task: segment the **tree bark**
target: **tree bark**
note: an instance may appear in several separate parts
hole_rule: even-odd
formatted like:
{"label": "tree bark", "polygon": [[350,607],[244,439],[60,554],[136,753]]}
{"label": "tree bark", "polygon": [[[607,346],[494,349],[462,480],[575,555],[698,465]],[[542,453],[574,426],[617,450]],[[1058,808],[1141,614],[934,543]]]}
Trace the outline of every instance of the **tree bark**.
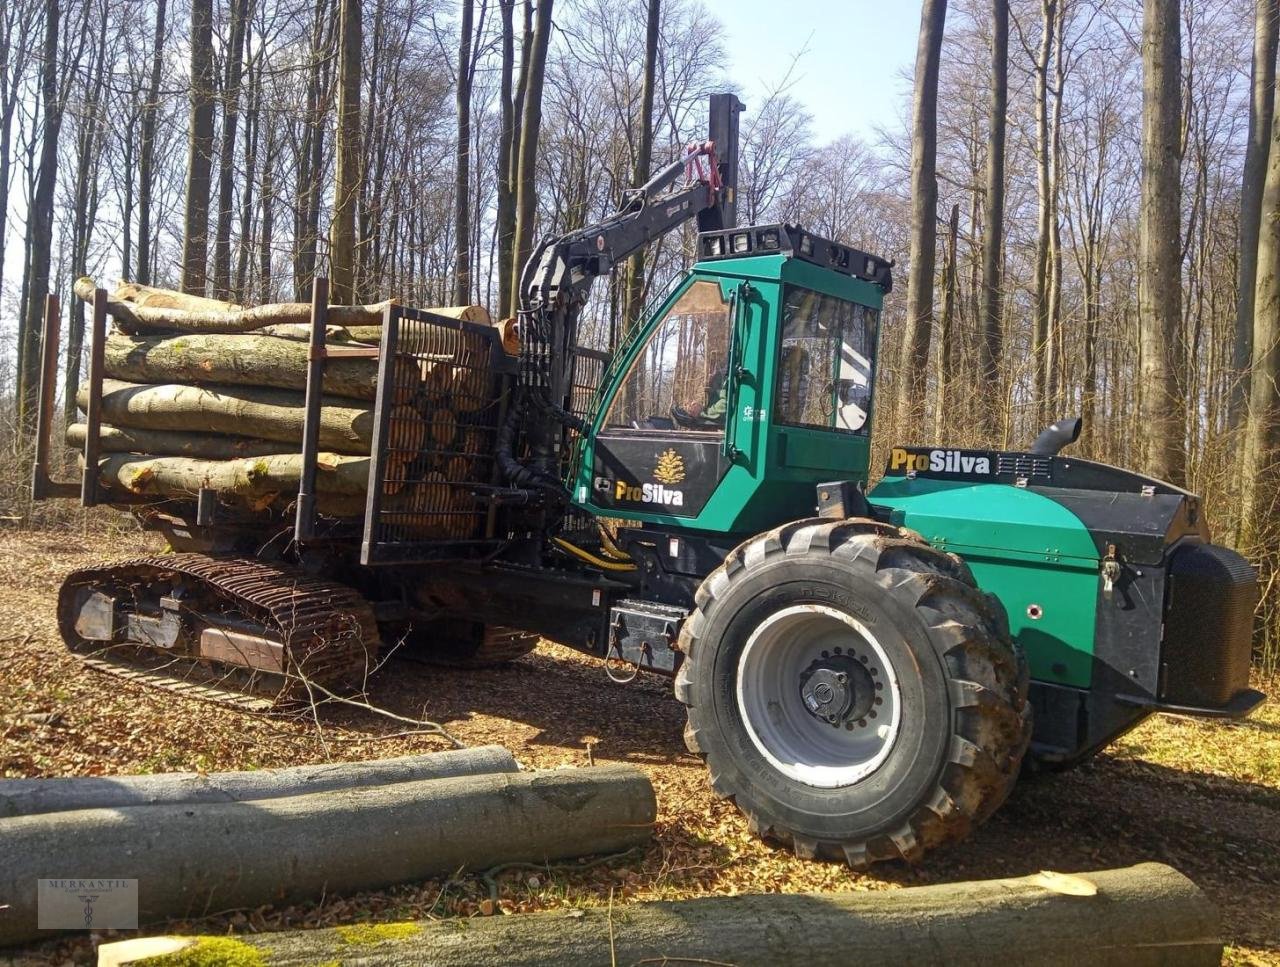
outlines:
{"label": "tree bark", "polygon": [[442,778],[518,772],[515,756],[499,745],[484,746],[383,759],[233,772],[195,773],[0,780],[0,819],[77,810],[180,803],[242,802]]}
{"label": "tree bark", "polygon": [[937,395],[935,411],[934,436],[936,440],[944,440],[948,430],[948,422],[952,413],[952,399],[956,360],[959,354],[956,344],[958,337],[956,322],[957,284],[957,242],[959,226],[959,204],[953,204],[949,218],[943,269],[943,297],[939,330]]}
{"label": "tree bark", "polygon": [[343,303],[355,302],[356,226],[356,211],[362,179],[360,115],[362,43],[362,0],[340,0],[340,29],[335,192],[330,241],[331,292],[333,301]]}
{"label": "tree bark", "polygon": [[214,69],[212,35],[212,0],[191,0],[191,26],[190,49],[191,75],[189,149],[184,220],[184,236],[182,266],[182,290],[203,296],[206,288],[207,274],[208,213],[210,198],[210,180],[214,134]]}
{"label": "tree bark", "polygon": [[1262,201],[1257,258],[1256,285],[1253,306],[1248,404],[1244,427],[1244,445],[1239,467],[1241,518],[1237,544],[1245,552],[1256,556],[1265,553],[1264,538],[1268,537],[1268,525],[1276,519],[1277,485],[1280,481],[1277,465],[1277,450],[1280,443],[1280,129],[1273,100],[1268,164]]}
{"label": "tree bark", "polygon": [[499,134],[497,163],[495,228],[498,269],[498,314],[501,319],[513,314],[511,289],[515,211],[513,166],[516,106],[513,102],[514,48],[514,12],[515,0],[499,0],[502,21],[501,36],[501,60],[499,94]]}
{"label": "tree bark", "polygon": [[[106,73],[106,50],[108,26],[108,7],[103,5],[98,25],[94,53],[89,65],[89,76],[94,79],[87,83],[79,113],[76,143],[76,169],[72,220],[71,267],[73,279],[87,271],[91,233],[96,216],[98,193],[98,165],[105,120],[102,115],[101,106]],[[64,420],[68,423],[74,422],[76,414],[74,394],[79,385],[85,333],[85,306],[81,300],[72,300],[69,324],[67,328],[66,363],[63,391]],[[126,242],[123,262],[127,265],[128,249]]]}
{"label": "tree bark", "polygon": [[898,412],[898,432],[908,432],[919,425],[926,396],[932,326],[936,238],[937,181],[936,177],[937,95],[941,48],[947,7],[947,0],[923,0],[915,70],[911,167],[911,231],[907,288],[907,327],[901,361],[901,394]]}
{"label": "tree bark", "polygon": [[[310,348],[301,341],[251,334],[159,336],[140,337],[114,332],[106,340],[104,373],[108,377],[138,383],[177,383],[224,384],[302,390],[306,387]],[[322,380],[325,394],[360,400],[375,400],[378,374],[378,358],[339,358],[327,359]],[[418,368],[411,357],[400,355],[393,385],[407,388]]]}
{"label": "tree bark", "polygon": [[1045,425],[1048,411],[1050,336],[1049,290],[1051,219],[1056,217],[1050,198],[1051,174],[1048,76],[1054,45],[1058,15],[1058,0],[1041,0],[1041,36],[1035,64],[1035,91],[1036,155],[1038,214],[1034,277],[1034,326],[1033,333],[1034,399],[1035,419],[1038,426]]}
{"label": "tree bark", "polygon": [[[226,460],[279,454],[283,448],[281,442],[217,434],[207,434],[182,431],[150,430],[104,425],[100,425],[100,450],[104,453],[134,453],[218,460]],[[73,423],[66,428],[65,441],[70,448],[83,451],[87,433],[87,424]]]}
{"label": "tree bark", "polygon": [[232,0],[230,7],[230,31],[229,44],[225,54],[225,68],[222,92],[222,125],[219,155],[218,200],[214,249],[214,291],[218,298],[231,299],[231,245],[230,238],[234,207],[235,149],[241,84],[243,73],[243,54],[249,9],[248,0]]}
{"label": "tree bark", "polygon": [[1263,195],[1271,136],[1270,126],[1274,107],[1280,6],[1276,0],[1254,0],[1254,40],[1251,74],[1251,96],[1248,121],[1248,131],[1242,176],[1239,228],[1238,288],[1233,350],[1234,379],[1230,396],[1230,421],[1232,426],[1238,425],[1245,413],[1249,392],[1249,369],[1252,358],[1252,338],[1254,322],[1254,301],[1258,278],[1258,264]]}
{"label": "tree bark", "polygon": [[552,26],[552,0],[538,0],[528,64],[518,156],[518,173],[516,181],[516,226],[512,283],[513,300],[517,306],[521,303],[520,276],[531,254],[537,212],[536,167],[542,110],[542,97],[546,60]]}
{"label": "tree bark", "polygon": [[41,73],[41,100],[44,112],[43,131],[40,140],[40,157],[27,220],[27,259],[25,313],[19,332],[19,426],[26,434],[34,431],[40,379],[40,343],[46,295],[49,291],[54,199],[56,188],[57,144],[62,121],[63,107],[58,88],[58,50],[60,31],[60,0],[45,0],[45,32]]}
{"label": "tree bark", "polygon": [[[295,447],[301,444],[304,413],[302,393],[253,387],[218,387],[204,388],[174,384],[144,385],[106,379],[102,398],[102,420],[114,426],[141,429],[218,433],[280,441]],[[326,396],[321,407],[320,448],[342,454],[367,455],[370,451],[374,423],[372,407],[357,405],[356,401]],[[403,448],[416,449],[422,446],[427,427],[413,408],[400,406],[391,414]],[[82,388],[76,397],[81,408],[86,409],[88,388]]]}
{"label": "tree bark", "polygon": [[1139,294],[1141,375],[1139,405],[1145,472],[1179,486],[1183,483],[1185,451],[1184,411],[1180,385],[1181,353],[1181,248],[1180,244],[1181,58],[1179,0],[1145,0],[1142,49],[1143,75],[1142,181],[1139,220]]}
{"label": "tree bark", "polygon": [[145,285],[152,282],[151,211],[153,191],[156,125],[163,65],[166,24],[167,0],[157,0],[154,40],[147,100],[143,110],[139,166],[137,263],[134,275],[138,282]]}
{"label": "tree bark", "polygon": [[[143,924],[200,910],[288,903],[373,889],[512,862],[541,863],[596,853],[614,853],[648,843],[656,816],[655,793],[643,773],[631,766],[608,765],[591,768],[435,779],[253,802],[136,806],[4,819],[5,850],[0,855],[0,891],[10,906],[0,924],[0,946],[36,938],[36,877],[80,877],[82,869],[128,869],[139,881],[139,917]],[[49,853],[52,842],[61,844],[56,857]]]}
{"label": "tree bark", "polygon": [[1008,0],[992,0],[992,44],[984,221],[985,231],[982,242],[982,265],[983,277],[980,354],[981,395],[984,425],[989,442],[1003,443],[1003,388],[1001,368],[1003,353],[1003,337],[1001,313],[1004,261],[1003,257],[1006,123],[1008,96],[1008,45],[1009,11]]}
{"label": "tree bark", "polygon": [[[223,311],[179,308],[164,308],[119,300],[113,296],[108,301],[108,311],[122,330],[174,331],[211,334],[247,333],[272,325],[310,325],[311,303],[272,303],[245,309]],[[333,326],[379,325],[391,301],[366,306],[350,305],[336,305],[328,307],[328,319]],[[83,276],[75,284],[75,294],[87,303],[92,301],[95,281]]]}
{"label": "tree bark", "polygon": [[455,262],[453,277],[453,302],[464,304],[470,301],[471,281],[470,169],[471,139],[471,101],[476,55],[472,48],[474,0],[462,0],[456,83],[457,136],[455,158],[454,205]]}
{"label": "tree bark", "polygon": [[[968,965],[996,961],[1062,967],[1074,965],[1218,965],[1222,955],[1221,926],[1216,908],[1193,883],[1175,869],[1156,862],[1072,875],[1038,874],[1015,878],[918,886],[886,891],[797,894],[765,894],[632,903],[620,906],[470,919],[464,929],[448,919],[369,930],[373,945],[363,948],[361,963],[389,965],[429,963],[436,967],[469,967],[499,963],[508,965],[717,964],[823,967],[852,964],[880,967],[901,964]],[[351,931],[342,928],[245,935],[236,951],[271,967],[321,963],[349,956]],[[195,945],[176,957],[199,963],[201,938],[166,938]],[[104,956],[118,956],[113,949],[146,941],[125,941],[99,947]],[[147,964],[145,958],[111,962]]]}
{"label": "tree bark", "polygon": [[[133,282],[123,282],[110,294],[113,301],[130,303],[135,306],[159,309],[178,309],[194,312],[239,312],[243,307],[237,303],[203,297]],[[83,276],[77,279],[76,292],[84,302],[91,301],[95,283],[91,277]]]}
{"label": "tree bark", "polygon": [[[637,149],[633,174],[633,185],[639,186],[648,180],[652,161],[654,128],[653,119],[653,105],[661,14],[661,0],[648,0],[645,58],[644,63]],[[631,258],[627,273],[622,325],[622,335],[624,339],[638,323],[643,310],[646,260],[645,252],[642,248]]]}
{"label": "tree bark", "polygon": [[[211,489],[222,495],[244,498],[272,498],[281,493],[297,493],[301,481],[302,459],[300,454],[278,454],[222,461],[128,453],[115,453],[103,457],[99,464],[100,480],[105,487],[130,494],[166,497],[192,497],[202,489]],[[339,496],[360,496],[366,493],[369,473],[369,458],[321,452],[317,457],[316,491]]]}

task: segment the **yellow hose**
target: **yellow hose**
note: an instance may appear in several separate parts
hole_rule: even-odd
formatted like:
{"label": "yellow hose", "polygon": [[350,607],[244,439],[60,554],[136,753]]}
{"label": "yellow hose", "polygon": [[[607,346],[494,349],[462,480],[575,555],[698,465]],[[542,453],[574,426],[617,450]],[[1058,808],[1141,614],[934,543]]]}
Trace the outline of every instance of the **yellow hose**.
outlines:
{"label": "yellow hose", "polygon": [[556,546],[570,554],[598,568],[611,571],[633,571],[637,567],[633,564],[607,561],[559,537],[551,539]]}
{"label": "yellow hose", "polygon": [[604,553],[609,557],[625,563],[633,563],[631,556],[617,546],[607,529],[602,523],[598,527]]}

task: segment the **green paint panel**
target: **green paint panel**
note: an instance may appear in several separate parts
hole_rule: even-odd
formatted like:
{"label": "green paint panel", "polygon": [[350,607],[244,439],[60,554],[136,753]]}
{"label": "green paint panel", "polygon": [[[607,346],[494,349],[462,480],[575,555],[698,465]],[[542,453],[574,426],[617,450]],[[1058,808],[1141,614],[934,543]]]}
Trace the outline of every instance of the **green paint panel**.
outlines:
{"label": "green paint panel", "polygon": [[1026,652],[1035,680],[1084,687],[1091,685],[1100,558],[1087,528],[1073,513],[1047,497],[1014,486],[887,476],[868,494],[872,503],[893,508],[893,522],[918,531],[933,545],[961,555],[970,566],[981,588],[997,596],[1008,612],[1012,634]]}

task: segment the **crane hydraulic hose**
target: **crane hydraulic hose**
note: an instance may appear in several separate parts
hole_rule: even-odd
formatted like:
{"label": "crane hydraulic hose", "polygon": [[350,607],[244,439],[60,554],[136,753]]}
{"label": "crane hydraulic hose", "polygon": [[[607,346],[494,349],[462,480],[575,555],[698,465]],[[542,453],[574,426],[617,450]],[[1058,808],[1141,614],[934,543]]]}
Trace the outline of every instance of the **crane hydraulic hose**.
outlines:
{"label": "crane hydraulic hose", "polygon": [[559,537],[553,537],[552,543],[565,552],[593,566],[609,571],[636,571],[636,565],[615,561],[607,561]]}

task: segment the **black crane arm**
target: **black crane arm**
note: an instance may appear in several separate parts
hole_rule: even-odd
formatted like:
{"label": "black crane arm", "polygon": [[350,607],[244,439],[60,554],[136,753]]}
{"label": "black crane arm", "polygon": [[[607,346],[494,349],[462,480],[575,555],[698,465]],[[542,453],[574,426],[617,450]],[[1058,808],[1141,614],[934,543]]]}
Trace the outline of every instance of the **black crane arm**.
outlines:
{"label": "black crane arm", "polygon": [[[736,224],[736,184],[738,153],[738,114],[744,107],[733,93],[710,95],[709,140],[688,147],[682,156],[652,176],[643,186],[625,192],[619,209],[600,222],[542,242],[522,268],[518,294],[522,357],[517,404],[499,446],[499,462],[508,481],[520,486],[558,487],[558,463],[567,430],[582,431],[581,423],[569,414],[573,353],[577,345],[579,318],[595,279],[657,239],[696,218],[701,232],[727,228]],[[529,454],[527,461],[516,461],[518,432]],[[689,176],[684,184],[676,185],[683,173]]]}

